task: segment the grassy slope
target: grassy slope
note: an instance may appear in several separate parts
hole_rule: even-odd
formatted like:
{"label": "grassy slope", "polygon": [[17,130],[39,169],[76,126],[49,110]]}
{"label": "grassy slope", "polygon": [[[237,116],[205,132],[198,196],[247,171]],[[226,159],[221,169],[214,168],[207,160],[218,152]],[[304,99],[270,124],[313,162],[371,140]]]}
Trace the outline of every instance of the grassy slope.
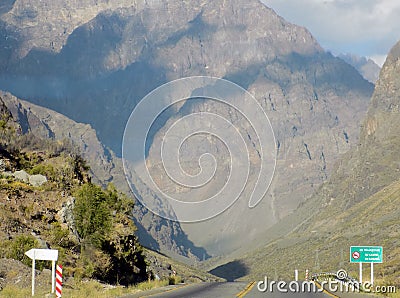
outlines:
{"label": "grassy slope", "polygon": [[244,262],[249,265],[250,273],[246,278],[259,278],[265,275],[274,276],[275,272],[274,268],[279,268],[278,275],[284,278],[291,278],[295,268],[302,270],[309,269],[313,272],[334,272],[341,268],[347,270],[351,276],[357,277],[358,264],[349,264],[349,246],[354,245],[382,245],[384,249],[384,263],[375,266],[375,275],[378,280],[385,279],[385,283],[390,284],[400,285],[400,265],[398,261],[400,257],[400,180],[392,184],[370,197],[339,214],[335,217],[326,218],[327,214],[321,213],[316,216],[317,224],[306,227],[304,231],[295,232],[260,249],[255,253],[248,254],[243,257]]}

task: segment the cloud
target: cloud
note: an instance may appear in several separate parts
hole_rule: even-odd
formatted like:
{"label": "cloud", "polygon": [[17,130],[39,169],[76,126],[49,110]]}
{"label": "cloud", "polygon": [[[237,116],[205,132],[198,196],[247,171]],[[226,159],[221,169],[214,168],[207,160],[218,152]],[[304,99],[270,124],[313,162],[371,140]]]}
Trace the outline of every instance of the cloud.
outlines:
{"label": "cloud", "polygon": [[372,56],[386,55],[390,49],[400,38],[400,17],[400,1],[396,0],[262,0],[262,2],[273,9],[287,20],[293,23],[304,26],[316,37],[323,47],[335,53],[353,53],[364,56]]}

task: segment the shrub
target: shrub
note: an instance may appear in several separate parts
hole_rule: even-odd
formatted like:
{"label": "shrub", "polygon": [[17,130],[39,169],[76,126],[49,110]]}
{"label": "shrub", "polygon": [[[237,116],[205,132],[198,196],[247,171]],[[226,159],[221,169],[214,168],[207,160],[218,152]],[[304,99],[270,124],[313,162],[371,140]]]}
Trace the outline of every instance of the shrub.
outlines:
{"label": "shrub", "polygon": [[49,180],[56,181],[57,173],[53,166],[50,164],[42,164],[44,163],[36,165],[28,172],[32,175],[40,174],[46,176]]}
{"label": "shrub", "polygon": [[94,277],[103,281],[125,285],[135,284],[147,279],[146,264],[142,248],[134,234],[136,228],[130,216],[133,206],[133,201],[117,191],[113,185],[109,185],[107,189],[103,190],[98,186],[89,183],[81,186],[74,192],[75,198],[75,205],[73,213],[78,234],[81,238],[81,267],[86,269],[76,271],[83,277]]}
{"label": "shrub", "polygon": [[181,278],[178,276],[169,276],[168,280],[168,284],[171,285],[175,285],[181,283]]}
{"label": "shrub", "polygon": [[[19,235],[13,239],[4,241],[3,250],[1,253],[3,257],[18,260],[22,262],[26,265],[30,266],[32,262],[30,258],[25,255],[25,252],[33,248],[37,248],[39,245],[38,241],[34,237],[30,235]],[[36,262],[37,269],[42,269],[45,263],[42,262]]]}

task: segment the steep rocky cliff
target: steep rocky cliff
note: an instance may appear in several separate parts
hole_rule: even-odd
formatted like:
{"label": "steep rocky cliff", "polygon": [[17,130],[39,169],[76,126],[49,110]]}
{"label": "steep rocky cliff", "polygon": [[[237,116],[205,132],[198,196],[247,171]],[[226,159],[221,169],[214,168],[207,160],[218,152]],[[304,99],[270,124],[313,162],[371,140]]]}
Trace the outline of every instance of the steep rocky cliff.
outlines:
{"label": "steep rocky cliff", "polygon": [[[399,94],[400,82],[398,78],[399,68],[399,49],[400,45],[396,44],[389,53],[386,61],[382,69],[373,94],[366,118],[363,120],[360,135],[360,143],[355,149],[350,151],[340,162],[331,180],[333,183],[332,187],[334,195],[330,195],[334,198],[337,197],[344,208],[356,203],[370,196],[386,186],[400,178],[400,173],[398,153],[399,144]],[[340,183],[341,187],[336,187]]]}
{"label": "steep rocky cliff", "polygon": [[[159,85],[173,79],[194,75],[206,75],[226,78],[249,90],[253,94],[269,116],[277,141],[277,170],[270,192],[259,207],[251,210],[243,204],[212,221],[199,224],[182,226],[192,241],[209,249],[215,254],[233,250],[245,243],[252,245],[257,242],[258,235],[278,220],[291,212],[329,176],[337,158],[358,142],[359,124],[366,110],[373,86],[362,78],[355,69],[323,50],[307,30],[287,22],[258,1],[139,1],[29,1],[17,0],[2,6],[1,39],[0,87],[34,103],[53,109],[79,122],[88,123],[95,129],[100,141],[120,156],[121,139],[124,127],[130,113],[140,99]],[[191,111],[202,111],[213,109],[223,115],[228,115],[230,111],[206,102],[201,102],[177,108],[176,120]],[[155,141],[162,134],[155,131]],[[222,147],[211,145],[218,151]]]}
{"label": "steep rocky cliff", "polygon": [[343,268],[353,276],[357,276],[357,267],[348,263],[347,251],[351,245],[376,245],[383,246],[385,252],[383,264],[379,264],[375,274],[378,283],[400,285],[400,280],[398,275],[400,255],[399,244],[400,156],[400,81],[398,76],[400,69],[400,41],[391,50],[379,76],[366,118],[363,121],[361,132],[360,143],[339,160],[331,176],[310,199],[303,204],[291,215],[285,218],[267,232],[266,237],[275,239],[266,246],[241,257],[250,269],[250,275],[261,277],[266,274],[273,274],[268,268],[280,268],[280,274],[284,274],[291,268],[309,268],[316,272],[330,272]]}

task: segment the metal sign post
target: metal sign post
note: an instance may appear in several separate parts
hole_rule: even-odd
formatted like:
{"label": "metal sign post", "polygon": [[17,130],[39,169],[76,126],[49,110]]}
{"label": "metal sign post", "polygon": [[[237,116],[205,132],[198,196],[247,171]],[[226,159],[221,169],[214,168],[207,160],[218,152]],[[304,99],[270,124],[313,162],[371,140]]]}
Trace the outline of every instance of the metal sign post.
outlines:
{"label": "metal sign post", "polygon": [[58,257],[58,250],[46,249],[30,249],[29,251],[25,252],[25,255],[32,259],[32,296],[34,296],[35,290],[35,261],[38,260],[43,260],[52,261],[52,293],[54,293],[55,283],[54,281],[55,277],[55,262],[57,261]]}
{"label": "metal sign post", "polygon": [[374,282],[374,277],[373,264],[375,263],[371,263],[371,279],[370,280],[372,286]]}

